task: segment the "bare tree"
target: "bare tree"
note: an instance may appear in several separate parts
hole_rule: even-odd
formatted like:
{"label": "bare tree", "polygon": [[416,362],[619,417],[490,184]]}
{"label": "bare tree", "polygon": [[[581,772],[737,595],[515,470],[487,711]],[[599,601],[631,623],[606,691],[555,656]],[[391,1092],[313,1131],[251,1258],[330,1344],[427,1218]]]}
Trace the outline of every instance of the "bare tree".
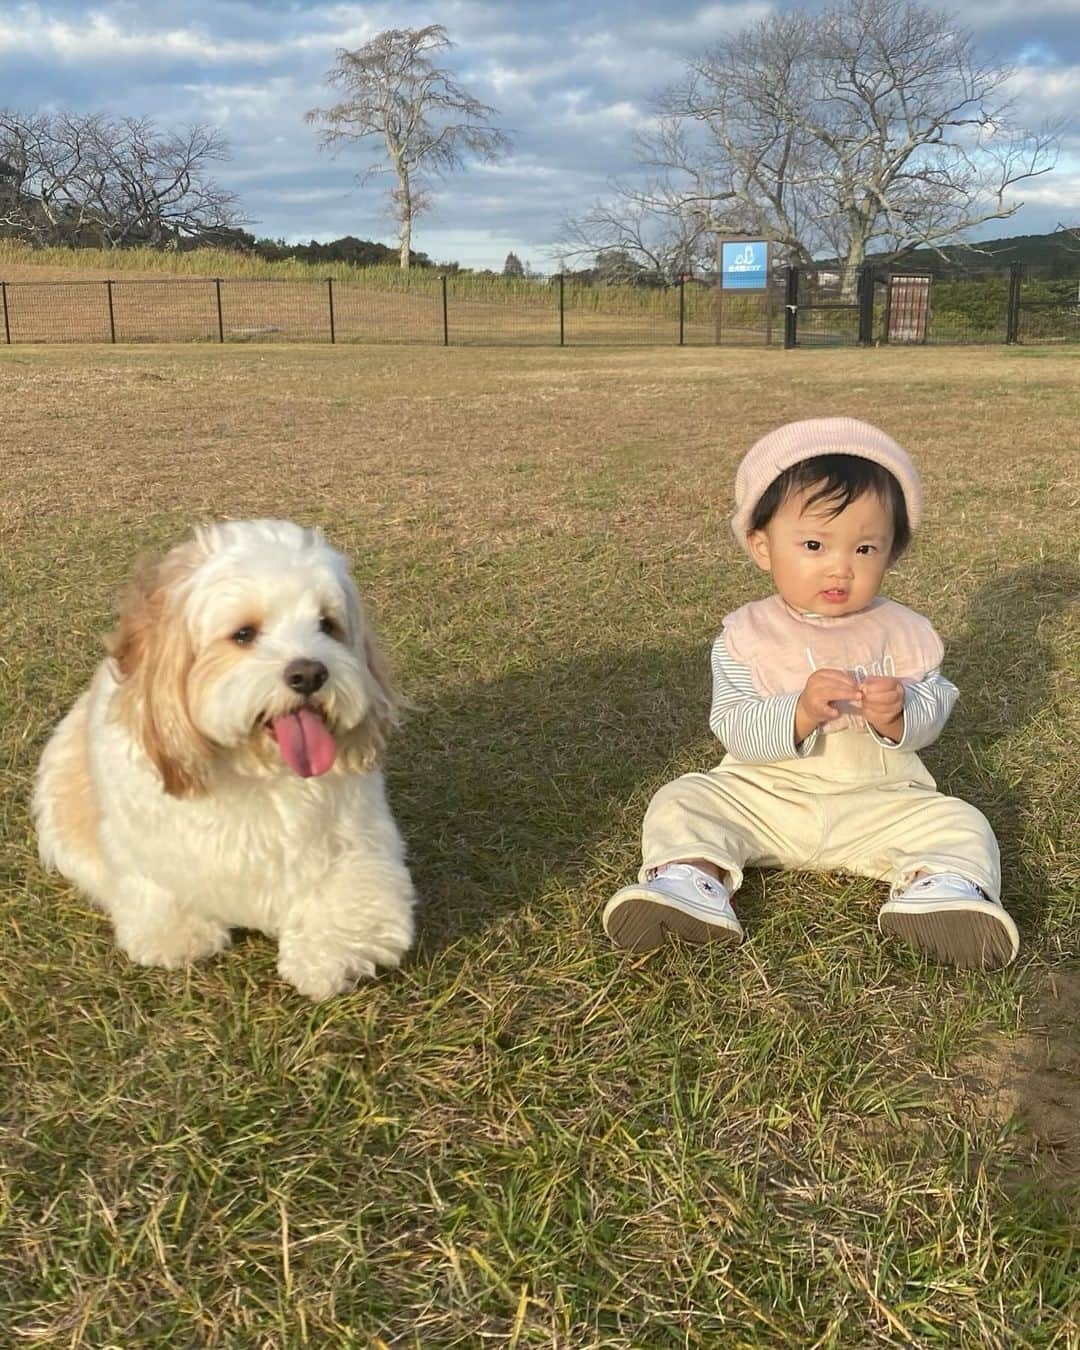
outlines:
{"label": "bare tree", "polygon": [[449,72],[433,64],[432,56],[453,47],[442,25],[429,25],[423,29],[385,30],[356,51],[340,50],[326,82],[343,90],[344,98],[330,108],[309,110],[304,121],[320,126],[320,146],[336,151],[344,144],[380,138],[384,157],[357,176],[359,182],[379,173],[392,173],[396,183],[389,193],[393,216],[400,226],[400,266],[409,268],[413,221],[430,206],[430,178],[461,168],[467,156],[492,163],[511,146],[509,137],[489,125],[497,110],[478,101],[452,78]]}
{"label": "bare tree", "polygon": [[551,251],[553,258],[582,260],[594,255],[618,253],[634,263],[637,273],[672,282],[682,274],[711,266],[715,250],[714,237],[722,218],[730,219],[730,212],[720,212],[720,203],[703,197],[697,200],[662,176],[639,186],[615,181],[611,198],[596,202],[581,215],[563,221],[558,242]]}
{"label": "bare tree", "polygon": [[117,121],[97,119],[89,129],[89,163],[93,167],[85,182],[86,196],[97,214],[105,240],[110,247],[142,242],[158,249],[170,238],[196,234],[202,237],[235,227],[242,222],[235,209],[235,196],[204,176],[207,163],[228,158],[228,145],[216,129],[200,124],[161,133],[149,119],[124,118]]}
{"label": "bare tree", "polygon": [[227,158],[228,146],[216,130],[199,124],[174,131],[160,131],[150,119],[112,118],[104,114],[36,113],[28,115],[0,110],[0,162],[7,167],[0,181],[0,229],[35,243],[96,243],[106,248],[141,244],[159,248],[179,237],[200,237],[235,228],[241,221],[234,196],[207,176],[208,164]]}
{"label": "bare tree", "polygon": [[0,212],[0,226],[7,233],[37,245],[63,242],[84,225],[86,213],[79,186],[83,150],[78,123],[64,114],[23,114],[0,109],[0,155],[7,167],[5,190]]}
{"label": "bare tree", "polygon": [[[873,245],[896,256],[918,247],[939,247],[977,224],[1011,216],[1022,203],[1011,195],[1020,184],[1054,167],[1058,127],[1031,132],[1021,126],[1007,88],[1012,69],[977,58],[971,37],[951,16],[908,0],[844,0],[821,12],[781,11],[727,38],[687,66],[685,78],[657,98],[657,129],[638,140],[639,158],[654,174],[670,210],[690,220],[704,220],[718,232],[751,232],[773,240],[788,257],[801,263],[826,253],[854,267]],[[612,205],[630,218],[637,203],[623,192]]]}

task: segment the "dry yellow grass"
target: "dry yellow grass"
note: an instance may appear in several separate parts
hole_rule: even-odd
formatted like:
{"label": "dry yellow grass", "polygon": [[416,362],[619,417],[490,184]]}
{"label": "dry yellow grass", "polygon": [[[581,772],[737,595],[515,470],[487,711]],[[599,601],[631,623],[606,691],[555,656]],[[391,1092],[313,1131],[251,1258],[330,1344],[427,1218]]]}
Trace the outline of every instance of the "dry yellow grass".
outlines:
{"label": "dry yellow grass", "polygon": [[[1080,356],[1069,352],[880,350],[836,353],[685,350],[492,351],[277,347],[1,349],[4,477],[2,490],[10,527],[21,518],[25,528],[59,514],[119,506],[128,521],[162,510],[178,518],[213,512],[289,511],[333,516],[337,503],[385,512],[405,523],[418,513],[484,538],[492,527],[522,535],[541,527],[523,508],[533,502],[551,526],[586,523],[610,530],[643,528],[655,510],[677,511],[687,531],[728,552],[723,532],[732,465],[757,434],[784,419],[830,410],[873,417],[915,448],[928,481],[929,517],[952,528],[935,536],[935,548],[967,553],[969,569],[1001,547],[1015,549],[1020,518],[1031,538],[1060,536],[1061,525],[1036,509],[1039,501],[1069,506]],[[613,491],[601,517],[575,497],[574,482],[610,473]],[[957,503],[970,487],[983,510],[957,514]]]}

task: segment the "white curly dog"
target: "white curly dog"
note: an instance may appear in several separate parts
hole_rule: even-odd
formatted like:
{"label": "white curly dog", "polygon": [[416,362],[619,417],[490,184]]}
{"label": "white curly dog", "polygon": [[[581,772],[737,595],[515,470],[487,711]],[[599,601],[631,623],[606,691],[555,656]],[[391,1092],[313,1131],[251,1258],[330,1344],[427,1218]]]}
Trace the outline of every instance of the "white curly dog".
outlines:
{"label": "white curly dog", "polygon": [[414,895],[401,837],[387,805],[379,758],[400,707],[344,558],[316,532],[285,521],[261,520],[207,525],[138,578],[95,677],[50,738],[40,762],[33,805],[42,861],[76,884],[111,916],[119,946],[138,964],[175,968],[226,948],[232,927],[256,929],[278,939],[280,976],[314,1001],[348,990],[379,966],[395,967],[412,942]]}

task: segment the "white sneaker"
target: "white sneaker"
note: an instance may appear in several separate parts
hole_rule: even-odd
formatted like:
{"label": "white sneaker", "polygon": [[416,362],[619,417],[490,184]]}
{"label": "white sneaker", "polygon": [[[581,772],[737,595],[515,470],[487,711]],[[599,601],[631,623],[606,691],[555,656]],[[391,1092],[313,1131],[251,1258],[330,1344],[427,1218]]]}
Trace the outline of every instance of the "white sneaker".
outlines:
{"label": "white sneaker", "polygon": [[603,912],[603,928],[618,946],[637,951],[652,951],[675,937],[695,944],[718,941],[733,945],[742,941],[743,931],[730,902],[730,893],[726,886],[691,864],[676,863],[666,867],[650,881],[624,887],[611,897]]}
{"label": "white sneaker", "polygon": [[998,900],[991,900],[979,887],[961,875],[942,873],[921,878],[891,895],[879,912],[878,926],[881,932],[901,939],[938,960],[950,962],[961,968],[992,969],[1008,965],[1019,952],[1019,935],[1015,924]]}

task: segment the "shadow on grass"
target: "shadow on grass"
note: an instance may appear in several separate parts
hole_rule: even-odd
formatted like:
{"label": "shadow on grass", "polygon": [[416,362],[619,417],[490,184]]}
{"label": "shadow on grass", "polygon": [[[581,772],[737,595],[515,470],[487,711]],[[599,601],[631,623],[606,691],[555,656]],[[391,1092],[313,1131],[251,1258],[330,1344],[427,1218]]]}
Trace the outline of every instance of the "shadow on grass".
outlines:
{"label": "shadow on grass", "polygon": [[[392,804],[409,843],[411,861],[422,902],[421,943],[429,952],[526,908],[547,893],[577,885],[606,865],[593,856],[598,840],[612,840],[611,881],[618,885],[637,868],[640,822],[652,791],[673,776],[721,757],[704,726],[710,693],[706,647],[675,643],[665,648],[601,650],[447,693],[413,714],[394,744],[389,773]],[[941,743],[928,753],[943,790],[972,801],[988,815],[1001,844],[1006,899],[1028,933],[1040,930],[1050,877],[1022,839],[1031,808],[1022,785],[1001,771],[1001,745],[1035,719],[1049,700],[1054,658],[1040,631],[1080,593],[1080,570],[1060,562],[1003,571],[974,596],[963,635],[948,646],[947,669],[962,695]]]}
{"label": "shadow on grass", "polygon": [[[969,797],[986,813],[998,837],[1002,855],[1004,901],[1017,918],[1025,948],[1037,943],[1039,934],[1053,926],[1052,898],[1067,891],[1069,880],[1048,870],[1049,845],[1062,845],[1063,856],[1075,849],[1075,840],[1053,838],[1054,820],[1049,801],[1033,802],[1025,786],[1024,764],[1034,767],[1036,754],[1054,752],[1045,736],[1034,750],[1018,741],[1052,701],[1055,654],[1047,639],[1049,628],[1080,595],[1080,569],[1061,561],[1006,570],[979,589],[969,608],[966,635],[953,645],[947,658],[949,672],[961,687],[961,696],[940,750],[942,787]],[[987,1034],[968,1050],[958,1064],[958,1082],[972,1114],[1006,1131],[1017,1119],[1024,1127],[1014,1146],[1031,1166],[1020,1173],[1022,1184],[1075,1194],[1080,1186],[1080,1060],[1075,1049],[1080,1016],[1080,972],[1058,969],[1043,974],[1025,1013],[1023,1033],[1016,1035]],[[1064,819],[1073,819],[1074,804],[1063,802]]]}
{"label": "shadow on grass", "polygon": [[1024,839],[1034,813],[1021,774],[1023,750],[1009,755],[1009,744],[1037,719],[1051,700],[1055,657],[1044,631],[1080,596],[1080,569],[1062,561],[1012,568],[994,577],[977,592],[968,609],[964,635],[947,645],[946,672],[960,688],[960,697],[941,742],[930,755],[941,789],[972,801],[986,814],[998,838],[1002,856],[1003,900],[1019,921],[1023,939],[1042,930],[1053,881],[1042,859]]}
{"label": "shadow on grass", "polygon": [[392,806],[405,835],[421,904],[421,942],[428,951],[485,927],[536,902],[545,893],[581,883],[599,838],[623,838],[619,821],[626,819],[626,860],[611,859],[609,865],[637,867],[640,820],[651,792],[681,769],[686,754],[710,754],[706,717],[709,696],[707,647],[673,645],[665,649],[601,650],[441,695],[436,702],[413,713],[393,745],[388,775]]}

